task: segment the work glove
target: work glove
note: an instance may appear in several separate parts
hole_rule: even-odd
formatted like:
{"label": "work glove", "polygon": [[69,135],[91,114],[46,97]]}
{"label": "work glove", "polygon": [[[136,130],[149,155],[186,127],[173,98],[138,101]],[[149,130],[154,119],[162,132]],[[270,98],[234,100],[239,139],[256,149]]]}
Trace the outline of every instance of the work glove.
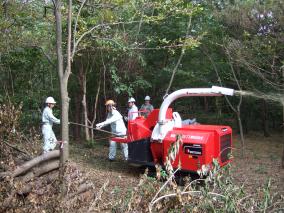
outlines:
{"label": "work glove", "polygon": [[124,116],[124,120],[127,121],[128,121],[128,117],[126,116]]}
{"label": "work glove", "polygon": [[104,126],[104,122],[102,122],[97,124],[96,123],[96,128],[99,129],[100,129]]}

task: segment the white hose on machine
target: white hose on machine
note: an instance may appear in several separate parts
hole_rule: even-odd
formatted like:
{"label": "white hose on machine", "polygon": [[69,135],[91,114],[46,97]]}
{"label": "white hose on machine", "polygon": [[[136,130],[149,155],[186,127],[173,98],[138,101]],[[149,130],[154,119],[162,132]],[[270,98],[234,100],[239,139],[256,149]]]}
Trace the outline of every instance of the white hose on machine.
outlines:
{"label": "white hose on machine", "polygon": [[[162,142],[168,132],[172,130],[175,126],[176,123],[176,127],[181,127],[181,121],[179,126],[178,121],[178,116],[173,113],[173,119],[166,119],[166,113],[168,108],[172,102],[179,98],[183,97],[194,96],[198,97],[199,96],[217,96],[228,95],[232,96],[234,95],[234,91],[233,89],[215,86],[212,86],[212,88],[194,88],[184,89],[178,90],[172,93],[165,98],[160,108],[159,114],[158,121],[155,127],[152,132],[151,141],[155,141]],[[176,122],[175,121],[176,118]]]}

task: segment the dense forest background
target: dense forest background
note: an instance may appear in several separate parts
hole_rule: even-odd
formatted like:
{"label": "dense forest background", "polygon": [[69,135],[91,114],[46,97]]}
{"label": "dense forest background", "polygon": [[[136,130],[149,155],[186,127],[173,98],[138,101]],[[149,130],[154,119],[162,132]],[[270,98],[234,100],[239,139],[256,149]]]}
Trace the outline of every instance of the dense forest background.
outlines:
{"label": "dense forest background", "polygon": [[[2,0],[0,7],[0,176],[0,212],[177,212],[278,212],[283,210],[284,174],[284,148],[283,144],[284,108],[284,0],[46,0]],[[221,168],[216,158],[211,164],[201,165],[199,160],[197,173],[183,175],[180,166],[174,170],[169,159],[175,159],[181,139],[178,135],[175,145],[168,152],[166,164],[148,168],[136,167],[125,161],[119,153],[113,163],[108,160],[108,141],[112,136],[83,126],[93,127],[106,118],[105,100],[112,99],[117,103],[117,108],[125,116],[127,112],[127,99],[134,96],[138,108],[143,104],[145,95],[151,96],[154,107],[159,108],[165,96],[179,89],[209,87],[213,85],[236,89],[236,97],[196,97],[179,99],[171,105],[184,119],[195,118],[202,124],[219,124],[230,125],[233,129],[233,155],[228,156],[232,162]],[[43,155],[42,151],[41,114],[47,96],[53,96],[58,103],[52,112],[61,120],[61,125],[54,125],[55,134],[59,140],[56,149]],[[81,123],[75,126],[69,122]]]}
{"label": "dense forest background", "polygon": [[[283,29],[284,23],[284,2],[279,0],[250,0],[244,1],[236,0],[224,1],[220,0],[206,1],[155,0],[151,1],[137,0],[77,0],[73,3],[72,34],[72,71],[68,86],[70,101],[70,120],[78,123],[93,124],[104,119],[106,117],[104,103],[106,99],[114,99],[122,113],[126,113],[127,99],[131,96],[136,98],[138,107],[142,104],[145,96],[150,94],[154,107],[159,108],[165,94],[182,88],[201,87],[209,87],[217,85],[253,92],[258,98],[252,96],[234,97],[229,99],[219,98],[187,98],[176,101],[173,106],[181,114],[184,119],[196,117],[200,123],[219,124],[230,124],[238,133],[239,127],[237,120],[240,116],[245,134],[251,131],[261,131],[266,136],[283,129],[283,106],[281,100],[284,89],[283,75],[284,51]],[[23,115],[21,122],[26,127],[34,126],[40,127],[40,115],[46,96],[52,96],[60,102],[60,89],[56,65],[56,48],[55,21],[52,1],[6,0],[1,3],[0,14],[0,71],[0,103],[22,104]],[[90,133],[80,127],[72,127],[70,133],[73,139],[90,139]],[[67,2],[63,2],[63,38],[67,38]],[[59,106],[55,111],[56,116],[60,115]],[[174,73],[174,80],[169,88],[170,80]]]}

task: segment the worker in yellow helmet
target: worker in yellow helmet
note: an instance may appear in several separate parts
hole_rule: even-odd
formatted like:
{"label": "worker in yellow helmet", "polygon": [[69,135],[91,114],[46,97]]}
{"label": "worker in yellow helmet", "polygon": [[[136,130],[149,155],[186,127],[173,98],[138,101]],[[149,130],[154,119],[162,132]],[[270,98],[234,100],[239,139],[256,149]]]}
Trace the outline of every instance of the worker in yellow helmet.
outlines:
{"label": "worker in yellow helmet", "polygon": [[[115,135],[119,135],[123,136],[126,135],[126,131],[127,131],[126,127],[124,123],[122,115],[116,110],[115,106],[115,102],[112,100],[107,100],[105,104],[108,112],[107,117],[107,119],[103,122],[96,124],[96,128],[100,129],[101,128],[105,126],[110,125],[111,127],[111,132],[115,134]],[[116,153],[116,142],[111,140],[108,142],[110,143],[109,152],[109,160],[112,161],[115,159]],[[128,158],[128,148],[127,144],[121,143],[120,142],[124,157],[126,161]]]}

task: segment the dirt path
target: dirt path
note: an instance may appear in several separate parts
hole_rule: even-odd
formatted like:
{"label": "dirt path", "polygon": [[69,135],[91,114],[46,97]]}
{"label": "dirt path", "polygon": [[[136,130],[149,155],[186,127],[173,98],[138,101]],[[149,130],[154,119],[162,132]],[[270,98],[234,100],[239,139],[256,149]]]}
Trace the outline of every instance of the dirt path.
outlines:
{"label": "dirt path", "polygon": [[[232,174],[238,186],[244,184],[245,189],[251,193],[254,193],[256,189],[264,185],[270,178],[273,192],[279,192],[284,195],[284,169],[281,169],[281,156],[283,143],[283,139],[281,135],[276,135],[266,138],[259,134],[252,134],[247,136],[246,137],[246,153],[244,158],[240,158],[240,144],[236,137],[234,140],[234,146],[236,149],[234,152],[234,158],[232,165]],[[119,193],[124,195],[130,191],[138,184],[139,176],[144,173],[143,169],[136,168],[123,161],[122,158],[121,152],[118,148],[118,153],[117,160],[113,162],[109,162],[107,158],[108,154],[108,146],[107,142],[98,142],[91,148],[81,145],[72,146],[71,152],[73,160],[83,167],[83,169],[89,173],[97,187],[101,187],[105,183],[108,178],[109,182],[109,188],[113,190],[113,194]]]}
{"label": "dirt path", "polygon": [[99,142],[91,148],[87,148],[81,145],[72,146],[71,154],[72,153],[71,158],[86,171],[90,174],[90,177],[93,177],[94,182],[97,187],[101,187],[108,179],[109,183],[109,187],[114,190],[129,189],[129,190],[137,184],[139,180],[139,175],[143,173],[144,170],[130,166],[127,162],[123,161],[120,149],[117,150],[117,158],[114,162],[110,162],[107,157],[108,155],[108,146],[106,146],[107,142]]}
{"label": "dirt path", "polygon": [[244,184],[246,190],[248,190],[253,193],[257,189],[271,179],[271,187],[274,192],[281,192],[284,196],[284,169],[281,169],[281,158],[283,146],[283,135],[274,135],[268,138],[259,133],[257,134],[251,134],[246,136],[246,153],[244,158],[240,158],[240,144],[237,139],[235,145],[237,149],[234,154],[235,158],[234,162],[232,164],[232,174],[236,182],[240,184]]}

